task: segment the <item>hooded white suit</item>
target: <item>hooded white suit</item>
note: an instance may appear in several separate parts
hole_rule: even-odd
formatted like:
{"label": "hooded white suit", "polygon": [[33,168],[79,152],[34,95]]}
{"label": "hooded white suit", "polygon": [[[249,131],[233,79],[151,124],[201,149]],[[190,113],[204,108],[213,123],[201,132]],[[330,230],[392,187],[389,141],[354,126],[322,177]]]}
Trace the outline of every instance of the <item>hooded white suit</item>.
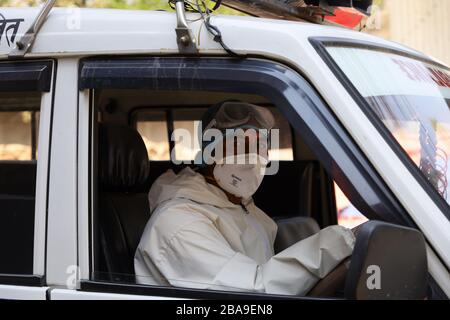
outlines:
{"label": "hooded white suit", "polygon": [[299,242],[274,256],[273,245],[277,230],[276,223],[250,201],[245,207],[231,203],[222,190],[206,182],[203,176],[187,167],[177,176],[171,170],[162,175],[153,185],[149,194],[150,207],[153,214],[146,227],[135,255],[135,272],[138,283],[164,285],[204,289],[263,292],[275,294],[304,295],[321,279],[352,253],[355,239],[350,230],[337,226],[327,228],[309,238]]}

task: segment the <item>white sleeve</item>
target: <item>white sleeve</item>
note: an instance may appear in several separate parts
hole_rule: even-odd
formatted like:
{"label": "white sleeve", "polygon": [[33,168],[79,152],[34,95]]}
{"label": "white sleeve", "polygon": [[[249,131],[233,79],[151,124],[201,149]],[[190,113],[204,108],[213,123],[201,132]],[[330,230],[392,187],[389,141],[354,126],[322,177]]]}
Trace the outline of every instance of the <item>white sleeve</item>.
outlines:
{"label": "white sleeve", "polygon": [[350,230],[337,226],[330,227],[294,245],[274,256],[264,264],[260,265],[250,258],[232,249],[225,239],[209,220],[201,220],[183,227],[160,248],[159,253],[149,253],[154,263],[171,285],[183,287],[236,291],[244,291],[263,292],[275,294],[304,295],[322,278],[330,272],[342,261],[351,255],[355,241],[353,234]]}

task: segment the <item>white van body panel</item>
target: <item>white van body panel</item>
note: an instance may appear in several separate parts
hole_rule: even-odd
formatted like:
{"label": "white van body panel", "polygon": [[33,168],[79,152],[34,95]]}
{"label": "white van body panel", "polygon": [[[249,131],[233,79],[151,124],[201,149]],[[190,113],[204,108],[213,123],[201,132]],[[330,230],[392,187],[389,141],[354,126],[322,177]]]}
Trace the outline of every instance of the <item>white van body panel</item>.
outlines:
{"label": "white van body panel", "polygon": [[49,287],[26,287],[22,286],[4,285],[0,285],[0,300],[4,299],[7,300],[46,300],[46,294]]}
{"label": "white van body panel", "polygon": [[[174,13],[155,11],[144,11],[100,9],[54,8],[50,13],[45,23],[37,36],[31,51],[26,57],[45,56],[59,57],[68,55],[76,56],[110,54],[116,55],[144,53],[149,54],[179,54],[175,33],[176,18]],[[342,28],[316,25],[310,23],[296,22],[237,16],[215,16],[210,21],[221,30],[225,43],[236,52],[277,56],[284,59],[295,54],[298,46],[304,46],[307,39],[313,36],[350,38],[356,40],[368,40],[381,45],[387,45],[405,49],[405,47],[382,39]],[[200,53],[207,54],[211,53],[224,54],[223,48],[211,38],[200,19],[198,14],[188,14],[188,19],[198,21],[190,22],[190,26],[197,41]],[[16,36],[18,40],[28,29],[38,12],[37,8],[0,8],[6,19],[25,19],[20,25]],[[2,41],[0,47],[0,58],[5,57],[12,49],[6,41]]]}
{"label": "white van body panel", "polygon": [[177,299],[164,297],[154,296],[131,295],[121,294],[100,293],[94,292],[81,292],[72,290],[64,289],[54,289],[50,291],[50,299],[53,300],[188,300],[186,299]]}
{"label": "white van body panel", "polygon": [[[40,117],[40,132],[38,146],[39,144],[39,160],[37,164],[36,191],[35,217],[34,242],[33,274],[43,276],[45,273],[46,232],[47,204],[47,192],[49,168],[48,167],[49,161],[50,139],[51,123],[52,119],[53,97],[52,93],[53,89],[51,87],[51,92],[43,94],[41,102]],[[54,73],[56,69],[52,68]],[[55,82],[52,81],[52,87]]]}
{"label": "white van body panel", "polygon": [[[94,164],[89,160],[90,148],[78,148],[78,212],[78,262],[81,279],[89,279],[89,270],[93,270],[93,258],[90,257],[89,243],[90,235],[94,233],[94,228],[92,223],[90,223],[90,217],[92,217],[90,210],[92,210],[89,205],[90,194],[90,190],[94,190],[93,181],[90,181],[89,176],[86,172],[94,172],[93,168]],[[79,121],[78,140],[79,145],[89,146],[93,144],[94,137],[90,133],[90,115],[94,116],[89,104],[89,90],[79,91],[79,96],[78,117]]]}
{"label": "white van body panel", "polygon": [[53,117],[51,157],[51,166],[49,180],[47,235],[47,263],[46,278],[48,286],[57,285],[66,286],[72,266],[78,266],[77,253],[77,240],[78,236],[77,223],[77,159],[78,141],[77,137],[78,97],[77,82],[78,74],[78,61],[74,59],[60,59],[58,62]]}

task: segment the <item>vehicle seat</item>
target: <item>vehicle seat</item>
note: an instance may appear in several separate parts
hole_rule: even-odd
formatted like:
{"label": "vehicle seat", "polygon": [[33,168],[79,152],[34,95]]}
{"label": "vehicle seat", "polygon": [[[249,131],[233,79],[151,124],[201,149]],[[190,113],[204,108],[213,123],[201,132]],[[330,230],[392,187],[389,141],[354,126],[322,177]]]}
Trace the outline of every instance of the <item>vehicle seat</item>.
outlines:
{"label": "vehicle seat", "polygon": [[[0,250],[2,253],[0,268],[0,274],[33,274],[33,251],[35,210],[36,171],[37,165],[37,161],[2,161],[0,165]],[[21,229],[21,233],[16,231]]]}
{"label": "vehicle seat", "polygon": [[401,226],[378,221],[369,221],[359,229],[345,285],[345,297],[349,299],[364,300],[422,300],[427,297],[428,279],[428,272],[426,246],[425,240],[421,232],[417,230]]}
{"label": "vehicle seat", "polygon": [[[319,163],[312,161],[280,161],[277,174],[265,176],[263,181],[260,187],[253,197],[257,205],[272,218],[301,215],[302,216],[310,216],[316,212],[321,212],[318,203],[322,202],[320,191],[320,179],[317,178],[320,167]],[[280,188],[280,186],[286,185],[287,180],[289,182],[287,188]],[[319,195],[314,197],[315,193]]]}
{"label": "vehicle seat", "polygon": [[278,226],[278,230],[274,246],[275,253],[278,253],[298,242],[311,236],[320,231],[320,228],[316,221],[312,218],[299,216],[300,217],[279,218],[275,218],[275,222],[276,222]]}
{"label": "vehicle seat", "polygon": [[139,133],[130,127],[102,124],[99,128],[99,165],[98,169],[99,181],[99,202],[98,229],[100,245],[96,278],[112,281],[134,282],[134,255],[147,222],[150,217],[150,210],[147,195],[148,188],[146,184],[149,174],[150,163],[145,145]]}
{"label": "vehicle seat", "polygon": [[341,263],[329,274],[317,283],[315,287],[307,295],[313,297],[339,297],[343,296],[348,299],[365,300],[423,300],[427,297],[428,277],[426,247],[423,235],[417,230],[379,221],[370,221],[353,230],[356,236],[356,242],[352,256]]}

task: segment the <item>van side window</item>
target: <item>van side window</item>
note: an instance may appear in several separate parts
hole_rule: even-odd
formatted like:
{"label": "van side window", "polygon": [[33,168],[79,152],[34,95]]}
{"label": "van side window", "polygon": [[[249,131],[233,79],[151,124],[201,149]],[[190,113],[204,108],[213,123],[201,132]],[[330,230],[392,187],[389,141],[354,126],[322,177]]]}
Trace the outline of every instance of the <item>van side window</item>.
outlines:
{"label": "van side window", "polygon": [[[181,161],[194,160],[197,154],[201,149],[200,138],[198,134],[202,116],[207,109],[205,108],[200,108],[198,109],[178,109],[173,111],[173,118],[174,138],[175,142],[174,149],[174,160]],[[193,137],[191,139],[180,139],[180,135],[184,138],[188,136],[182,134],[179,130],[187,130],[189,133],[188,137]]]}
{"label": "van side window", "polygon": [[[169,271],[165,275],[149,252],[136,255],[140,242],[148,242],[143,236],[149,222],[158,219],[157,207],[171,199],[185,201],[174,179],[176,175],[203,170],[191,163],[172,161],[181,158],[192,158],[200,146],[191,139],[185,150],[171,137],[177,129],[183,129],[195,136],[204,109],[226,100],[242,101],[272,110],[277,122],[273,129],[279,129],[279,143],[272,143],[271,159],[284,159],[270,163],[274,170],[267,174],[252,197],[256,206],[268,215],[279,227],[287,226],[274,243],[273,252],[281,252],[294,243],[338,222],[336,199],[333,180],[346,187],[345,192],[353,195],[357,205],[370,217],[372,206],[364,201],[366,195],[378,197],[372,190],[380,186],[367,180],[358,163],[367,163],[337,120],[306,80],[286,69],[282,74],[278,72],[283,68],[268,61],[245,60],[238,65],[228,59],[214,59],[215,66],[207,59],[175,59],[156,58],[100,60],[93,58],[82,61],[80,87],[89,98],[89,111],[105,111],[100,123],[95,117],[84,118],[91,126],[92,142],[88,168],[95,169],[83,171],[90,176],[89,185],[93,186],[91,194],[82,194],[91,211],[91,251],[86,251],[84,257],[91,260],[91,266],[85,265],[85,275],[80,284],[81,290],[104,290],[106,286],[119,293],[126,289],[128,293],[152,294],[185,297],[209,293],[210,284],[173,278]],[[143,140],[162,141],[165,146],[163,161],[149,161]],[[157,229],[152,241],[157,243],[163,238],[171,240],[173,233]],[[180,254],[173,263],[176,268],[190,263]],[[277,79],[259,75],[267,68],[272,69]],[[175,195],[170,199],[160,195],[161,189],[174,191]],[[236,293],[236,286],[221,286],[220,290]],[[117,101],[115,108],[107,109],[107,101]],[[217,74],[226,69],[226,77],[218,79]],[[290,87],[291,80],[298,82],[301,87]],[[191,67],[185,67],[181,73],[177,72],[181,63]],[[287,87],[291,88],[289,95],[283,95]],[[268,87],[273,91],[265,97]],[[145,259],[146,268],[140,266]],[[364,175],[363,182],[357,179]],[[351,161],[358,156],[358,162]]]}
{"label": "van side window", "polygon": [[336,203],[338,218],[338,224],[347,228],[354,228],[368,221],[368,219],[354,206],[343,192],[335,182],[334,189],[335,187]]}
{"label": "van side window", "polygon": [[[183,161],[193,161],[200,150],[200,138],[198,138],[198,127],[203,114],[208,109],[206,108],[176,108],[159,111],[147,109],[136,110],[133,116],[135,127],[142,137],[146,145],[150,161],[166,161],[170,160]],[[269,155],[270,160],[275,161],[293,161],[294,159],[291,128],[288,122],[277,109],[272,107],[270,109],[275,117],[275,128],[279,129],[279,146],[271,148]],[[181,139],[182,132],[177,130],[187,130],[189,133],[188,137],[195,137],[191,140]]]}
{"label": "van side window", "polygon": [[[36,108],[36,104],[39,108],[39,99],[34,101],[34,107],[30,106],[22,111],[0,111],[0,161],[5,160],[16,161],[37,160],[37,145],[38,137],[40,112]],[[16,104],[22,105],[22,101],[16,101]],[[3,108],[7,110],[2,100]]]}
{"label": "van side window", "polygon": [[170,153],[168,129],[167,116],[165,111],[155,111],[143,110],[136,113],[135,118],[135,122],[136,128],[142,137],[146,146],[150,161],[166,161],[170,160]]}
{"label": "van side window", "polygon": [[269,159],[273,161],[294,161],[293,140],[292,131],[288,121],[276,108],[270,108],[271,111],[275,118],[275,128],[279,129],[279,147],[275,149],[274,145],[269,152]]}
{"label": "van side window", "polygon": [[17,92],[15,93],[0,93],[0,257],[0,274],[33,274],[34,220],[37,158],[38,154],[38,137],[41,93]]}

